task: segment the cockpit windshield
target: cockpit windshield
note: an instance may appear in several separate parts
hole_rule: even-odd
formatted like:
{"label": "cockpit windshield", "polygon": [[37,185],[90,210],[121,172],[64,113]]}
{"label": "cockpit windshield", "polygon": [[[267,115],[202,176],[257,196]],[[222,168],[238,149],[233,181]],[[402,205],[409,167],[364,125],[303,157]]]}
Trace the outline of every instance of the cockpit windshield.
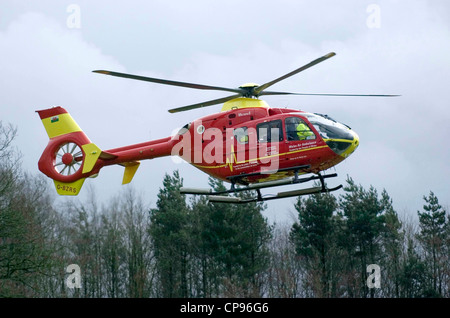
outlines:
{"label": "cockpit windshield", "polygon": [[326,116],[318,114],[304,114],[310,122],[316,129],[320,135],[324,139],[334,139],[353,140],[354,136],[349,132],[349,127],[337,122]]}

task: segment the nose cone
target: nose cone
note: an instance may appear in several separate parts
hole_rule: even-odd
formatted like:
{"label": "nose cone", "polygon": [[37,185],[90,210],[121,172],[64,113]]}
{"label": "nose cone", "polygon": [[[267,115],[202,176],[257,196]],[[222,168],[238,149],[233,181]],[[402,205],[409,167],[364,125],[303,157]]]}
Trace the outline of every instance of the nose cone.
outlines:
{"label": "nose cone", "polygon": [[359,145],[359,136],[352,130],[348,131],[353,135],[353,140],[350,145],[344,152],[340,154],[342,157],[346,158],[354,152]]}

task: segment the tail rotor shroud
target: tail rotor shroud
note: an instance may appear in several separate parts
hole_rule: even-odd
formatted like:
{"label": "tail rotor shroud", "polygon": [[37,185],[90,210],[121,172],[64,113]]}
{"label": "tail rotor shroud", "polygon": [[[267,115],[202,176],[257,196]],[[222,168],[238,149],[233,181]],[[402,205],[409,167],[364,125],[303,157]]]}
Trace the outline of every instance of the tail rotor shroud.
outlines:
{"label": "tail rotor shroud", "polygon": [[82,166],[84,161],[84,155],[82,150],[80,146],[73,142],[69,142],[60,145],[59,148],[55,154],[54,162],[53,166],[58,174],[65,176],[70,176],[76,174]]}

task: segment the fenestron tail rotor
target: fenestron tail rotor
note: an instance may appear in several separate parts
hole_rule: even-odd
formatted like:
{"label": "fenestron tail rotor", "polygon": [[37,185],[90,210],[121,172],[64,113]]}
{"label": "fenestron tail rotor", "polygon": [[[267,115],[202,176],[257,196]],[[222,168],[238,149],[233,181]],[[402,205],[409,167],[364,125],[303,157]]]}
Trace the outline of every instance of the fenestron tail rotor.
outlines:
{"label": "fenestron tail rotor", "polygon": [[69,143],[62,144],[57,151],[55,156],[54,167],[58,173],[64,176],[70,176],[74,174],[79,170],[82,165],[83,161],[83,153],[81,149],[77,144],[72,142],[67,142]]}
{"label": "fenestron tail rotor", "polygon": [[230,96],[199,103],[176,108],[168,110],[171,113],[175,113],[223,103],[239,97],[254,98],[265,95],[292,95],[315,96],[333,96],[356,97],[394,97],[399,95],[358,94],[338,94],[316,93],[294,93],[288,92],[264,91],[271,86],[279,82],[303,71],[332,57],[336,55],[333,51],[323,56],[310,62],[295,70],[262,85],[254,84],[244,84],[237,88],[230,88],[176,81],[162,79],[115,72],[103,70],[96,70],[92,72],[108,75],[125,78],[150,82],[161,84],[197,89],[206,90],[226,91],[236,93]]}

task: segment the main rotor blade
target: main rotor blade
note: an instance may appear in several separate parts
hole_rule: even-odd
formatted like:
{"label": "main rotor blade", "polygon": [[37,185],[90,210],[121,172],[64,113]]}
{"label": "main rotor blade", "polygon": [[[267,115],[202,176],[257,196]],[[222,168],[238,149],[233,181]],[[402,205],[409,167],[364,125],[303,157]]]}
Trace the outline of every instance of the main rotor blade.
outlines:
{"label": "main rotor blade", "polygon": [[242,90],[238,89],[213,86],[198,84],[183,82],[154,78],[141,76],[123,73],[115,72],[104,70],[95,70],[92,72],[96,73],[108,75],[125,78],[150,82],[162,84],[166,85],[170,85],[197,89],[208,90],[212,90],[227,91],[237,93],[242,93]]}
{"label": "main rotor blade", "polygon": [[175,113],[194,109],[209,106],[227,102],[228,101],[242,96],[239,94],[235,94],[237,95],[234,95],[218,99],[208,101],[191,105],[181,107],[172,109],[169,110],[170,113]]}
{"label": "main rotor blade", "polygon": [[275,84],[287,78],[307,69],[315,65],[332,57],[336,55],[336,53],[332,52],[329,53],[303,66],[291,72],[272,81],[256,87],[254,91],[256,96],[262,95],[262,91]]}
{"label": "main rotor blade", "polygon": [[282,92],[266,91],[261,93],[260,92],[260,96],[265,95],[293,95],[314,96],[328,96],[349,97],[397,97],[402,95],[390,95],[370,94],[336,94],[330,93],[332,94],[324,93],[298,93]]}

